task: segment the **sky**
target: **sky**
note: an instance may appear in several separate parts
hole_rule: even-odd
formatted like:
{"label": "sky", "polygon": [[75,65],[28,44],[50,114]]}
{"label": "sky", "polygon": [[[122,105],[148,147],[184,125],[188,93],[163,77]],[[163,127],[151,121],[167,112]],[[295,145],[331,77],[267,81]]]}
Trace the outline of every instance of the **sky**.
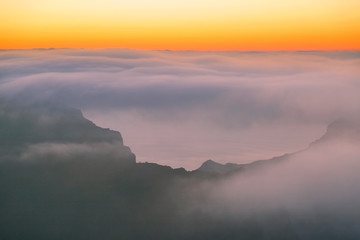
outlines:
{"label": "sky", "polygon": [[121,48],[161,50],[167,49],[176,50],[321,50],[360,49],[360,16],[358,12],[360,5],[359,0],[307,0],[299,1],[277,0],[246,0],[242,1],[232,0],[174,0],[170,1],[160,0],[149,1],[145,0],[126,1],[122,0],[79,0],[75,1],[65,0],[2,0],[0,10],[0,49],[57,48]]}
{"label": "sky", "polygon": [[359,83],[360,71],[360,51],[260,52],[228,52],[156,51],[117,49],[88,50],[84,49],[58,49],[54,50],[0,50],[0,100],[14,100],[25,103],[43,103],[70,106],[81,110],[86,117],[101,127],[117,130],[122,134],[125,144],[135,153],[138,162],[153,162],[174,167],[184,167],[189,170],[195,169],[208,159],[223,163],[229,162],[246,163],[304,149],[312,142],[324,134],[329,123],[339,119],[360,119],[360,87]]}

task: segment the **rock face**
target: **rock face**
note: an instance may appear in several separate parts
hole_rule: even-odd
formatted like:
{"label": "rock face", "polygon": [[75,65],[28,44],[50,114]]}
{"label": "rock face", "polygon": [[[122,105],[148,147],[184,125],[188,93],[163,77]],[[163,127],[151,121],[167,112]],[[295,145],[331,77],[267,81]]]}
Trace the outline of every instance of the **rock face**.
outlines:
{"label": "rock face", "polygon": [[3,158],[8,157],[15,156],[19,159],[33,157],[61,158],[63,156],[69,159],[73,157],[100,158],[105,154],[107,158],[114,158],[129,162],[135,162],[135,156],[127,146],[124,146],[122,137],[119,132],[106,129],[97,126],[83,116],[80,110],[62,107],[51,107],[43,105],[29,106],[0,102],[0,154]]}

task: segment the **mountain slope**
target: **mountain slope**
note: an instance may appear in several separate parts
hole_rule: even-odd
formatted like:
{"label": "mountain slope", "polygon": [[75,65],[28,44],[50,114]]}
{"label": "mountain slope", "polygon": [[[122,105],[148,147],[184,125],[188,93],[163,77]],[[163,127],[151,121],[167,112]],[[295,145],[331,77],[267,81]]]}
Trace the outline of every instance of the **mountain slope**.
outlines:
{"label": "mountain slope", "polygon": [[97,126],[83,116],[80,110],[70,108],[41,105],[22,105],[14,103],[0,102],[0,155],[2,159],[7,158],[24,158],[35,157],[39,158],[46,157],[48,158],[55,155],[65,158],[69,158],[72,153],[76,157],[87,155],[87,157],[95,156],[98,158],[109,157],[108,152],[124,161],[135,162],[135,156],[127,146],[124,146],[122,137],[120,133],[112,130],[102,128]]}

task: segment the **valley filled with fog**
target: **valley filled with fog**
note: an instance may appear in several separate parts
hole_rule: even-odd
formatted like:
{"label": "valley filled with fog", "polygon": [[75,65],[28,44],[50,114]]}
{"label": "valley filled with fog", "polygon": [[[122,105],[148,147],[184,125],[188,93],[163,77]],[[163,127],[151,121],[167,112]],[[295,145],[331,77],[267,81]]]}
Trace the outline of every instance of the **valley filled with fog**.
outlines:
{"label": "valley filled with fog", "polygon": [[0,50],[0,239],[277,239],[360,239],[360,212],[358,206],[360,199],[360,67],[360,53],[355,51],[303,52],[205,52],[147,51],[120,49],[95,50],[75,49]]}
{"label": "valley filled with fog", "polygon": [[1,51],[0,56],[0,97],[28,103],[44,102],[55,105],[59,104],[83,110],[84,116],[101,126],[122,132],[126,142],[136,153],[138,161],[147,161],[192,170],[198,168],[204,160],[211,159],[223,163],[229,162],[244,163],[267,158],[301,149],[325,133],[327,125],[336,120],[344,118],[358,118],[360,97],[359,72],[359,52],[344,51],[322,52],[212,52],[145,51],[121,49],[93,50],[77,49],[58,49],[54,50],[17,50]]}

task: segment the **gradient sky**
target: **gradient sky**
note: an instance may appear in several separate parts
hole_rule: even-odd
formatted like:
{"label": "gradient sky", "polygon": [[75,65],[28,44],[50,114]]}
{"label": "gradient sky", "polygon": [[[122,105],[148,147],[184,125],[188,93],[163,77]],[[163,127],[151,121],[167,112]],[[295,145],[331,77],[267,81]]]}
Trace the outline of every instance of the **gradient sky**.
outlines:
{"label": "gradient sky", "polygon": [[246,0],[242,1],[234,0],[166,0],[134,0],[130,1],[116,0],[2,0],[0,10],[0,49],[37,48],[124,48],[147,49],[196,50],[303,50],[360,49],[360,17],[358,13],[360,6],[360,0],[304,0],[300,1],[278,0]]}

